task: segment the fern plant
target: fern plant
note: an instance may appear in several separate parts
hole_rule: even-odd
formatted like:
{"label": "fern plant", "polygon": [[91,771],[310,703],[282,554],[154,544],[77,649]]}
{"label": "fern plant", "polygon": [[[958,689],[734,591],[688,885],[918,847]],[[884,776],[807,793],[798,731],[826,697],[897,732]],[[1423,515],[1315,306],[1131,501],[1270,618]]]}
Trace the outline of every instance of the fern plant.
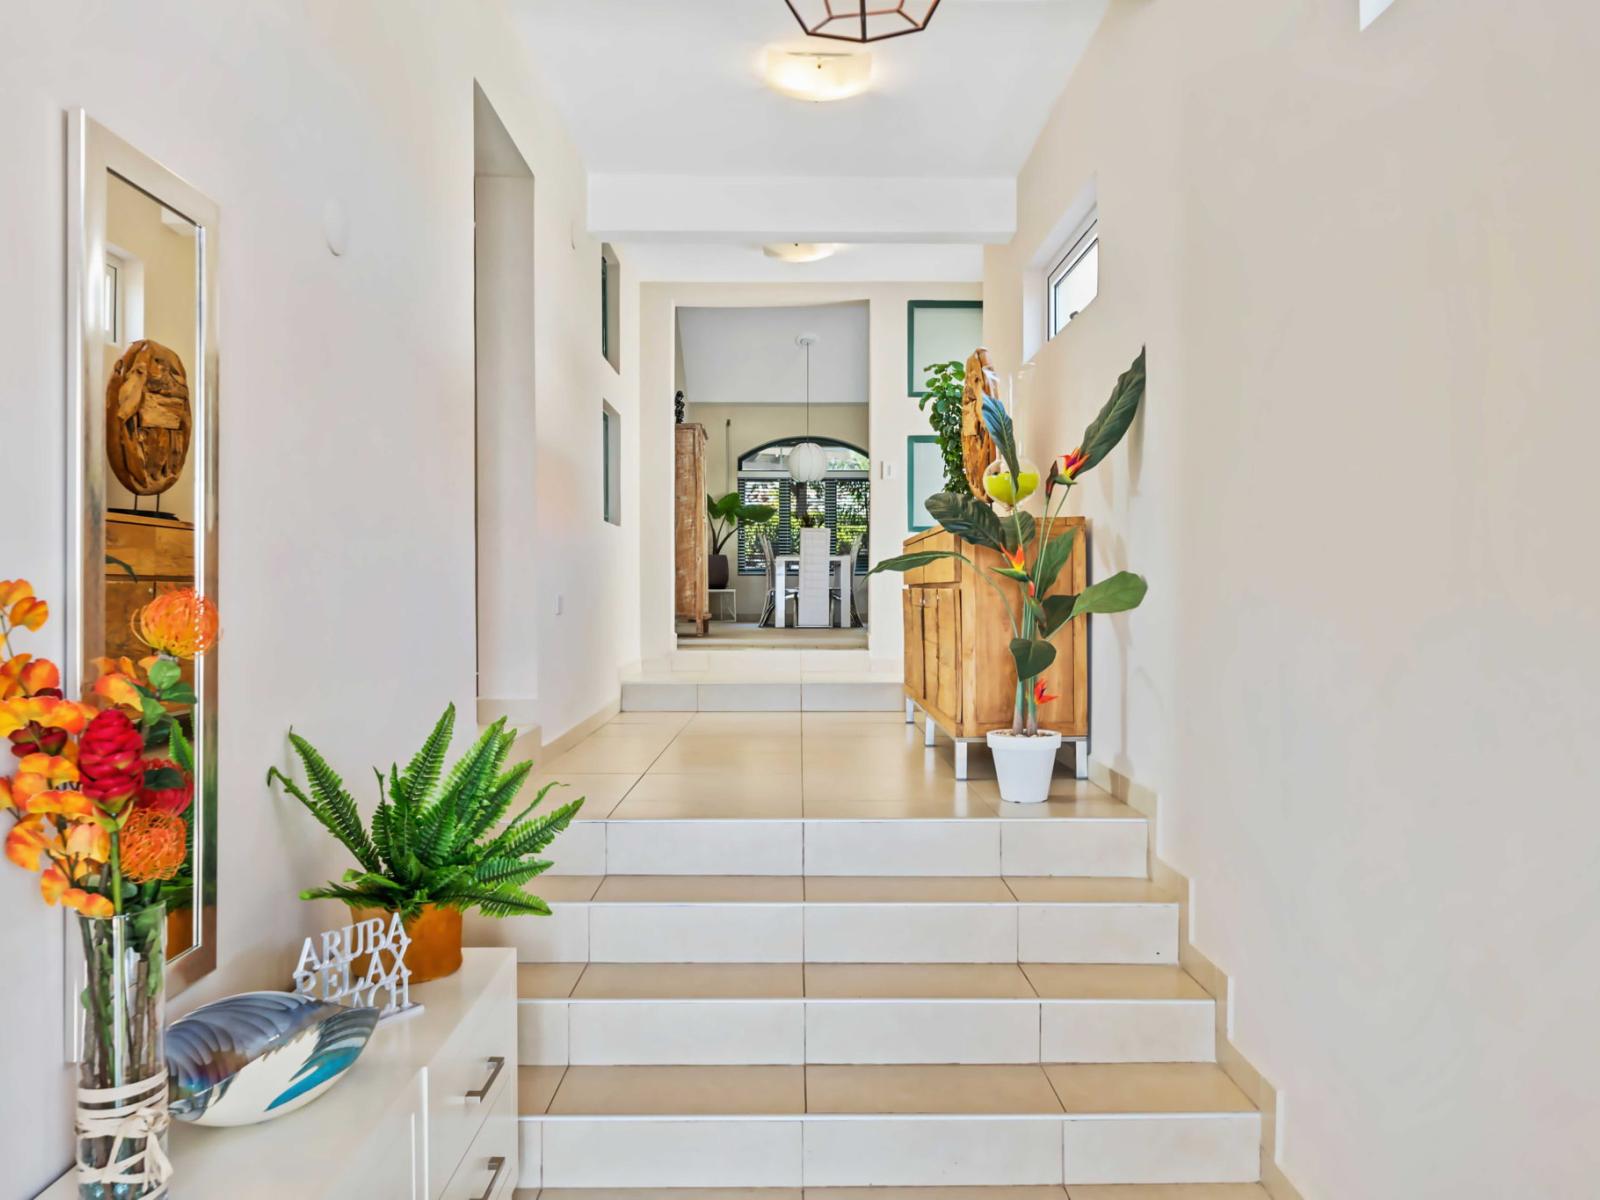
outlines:
{"label": "fern plant", "polygon": [[358,865],[346,871],[341,882],[302,891],[301,900],[335,899],[357,907],[396,911],[409,921],[427,904],[463,910],[477,908],[487,916],[550,915],[548,904],[525,887],[553,864],[537,857],[570,823],[583,804],[582,798],[538,816],[533,813],[555,783],[548,784],[511,820],[500,827],[531,770],[531,761],[505,766],[516,733],[498,719],[446,773],[444,764],[457,713],[451,704],[403,772],[393,765],[387,778],[375,768],[381,797],[368,829],[342,779],[308,741],[291,731],[289,739],[304,767],[309,793],[273,766],[266,777],[295,798],[349,851]]}

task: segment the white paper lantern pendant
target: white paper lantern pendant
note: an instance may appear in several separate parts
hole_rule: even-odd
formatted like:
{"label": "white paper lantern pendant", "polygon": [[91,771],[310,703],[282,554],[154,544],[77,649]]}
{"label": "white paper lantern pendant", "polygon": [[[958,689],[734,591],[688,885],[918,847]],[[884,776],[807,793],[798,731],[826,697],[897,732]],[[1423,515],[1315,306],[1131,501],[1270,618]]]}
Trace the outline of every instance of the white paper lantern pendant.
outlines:
{"label": "white paper lantern pendant", "polygon": [[787,457],[788,470],[793,480],[803,483],[812,483],[822,480],[827,472],[827,454],[817,443],[807,441],[792,447]]}

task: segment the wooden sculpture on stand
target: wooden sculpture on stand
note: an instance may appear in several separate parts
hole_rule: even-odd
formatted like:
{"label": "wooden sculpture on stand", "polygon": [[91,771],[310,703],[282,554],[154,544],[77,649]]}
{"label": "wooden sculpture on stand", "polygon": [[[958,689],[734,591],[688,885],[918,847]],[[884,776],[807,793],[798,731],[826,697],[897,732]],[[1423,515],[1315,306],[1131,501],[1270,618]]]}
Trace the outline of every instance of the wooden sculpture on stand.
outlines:
{"label": "wooden sculpture on stand", "polygon": [[984,472],[997,455],[995,445],[982,419],[981,410],[985,395],[998,396],[998,383],[996,373],[990,365],[988,349],[979,347],[966,361],[961,420],[961,439],[964,473],[975,497],[987,502],[988,498],[982,483]]}
{"label": "wooden sculpture on stand", "polygon": [[192,416],[186,372],[177,353],[149,339],[132,342],[111,371],[106,393],[106,451],[113,474],[135,496],[159,495],[177,483],[187,457],[192,433]]}

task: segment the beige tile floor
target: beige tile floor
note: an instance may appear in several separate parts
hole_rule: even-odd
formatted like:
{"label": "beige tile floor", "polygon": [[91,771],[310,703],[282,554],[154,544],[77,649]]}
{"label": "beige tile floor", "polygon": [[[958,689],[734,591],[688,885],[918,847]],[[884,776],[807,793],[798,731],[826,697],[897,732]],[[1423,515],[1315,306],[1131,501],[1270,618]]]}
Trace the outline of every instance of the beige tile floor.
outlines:
{"label": "beige tile floor", "polygon": [[1253,1111],[1254,1106],[1217,1065],[1208,1063],[1168,1064],[904,1065],[520,1067],[519,1107],[523,1115],[731,1115],[980,1113],[1009,1115],[1186,1112],[1223,1113]]}
{"label": "beige tile floor", "polygon": [[1087,817],[1134,817],[1138,814],[1093,785],[1064,777],[1056,780],[1050,802],[1040,806],[1007,805],[1000,800],[989,755],[979,744],[970,748],[970,780],[955,780],[953,746],[942,734],[933,748],[924,747],[921,725],[907,726],[899,713],[623,713],[536,771],[533,785],[562,782],[550,799],[586,798],[579,819],[780,819],[819,818],[908,819]]}

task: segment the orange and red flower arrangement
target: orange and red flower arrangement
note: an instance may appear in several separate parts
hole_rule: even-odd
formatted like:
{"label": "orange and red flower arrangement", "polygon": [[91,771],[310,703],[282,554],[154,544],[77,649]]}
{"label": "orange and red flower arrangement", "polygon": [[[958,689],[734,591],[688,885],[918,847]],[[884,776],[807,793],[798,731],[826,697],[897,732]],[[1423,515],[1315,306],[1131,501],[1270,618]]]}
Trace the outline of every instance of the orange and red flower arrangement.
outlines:
{"label": "orange and red flower arrangement", "polygon": [[59,669],[52,661],[13,651],[12,634],[38,631],[48,619],[48,606],[25,580],[0,580],[0,730],[17,762],[14,775],[0,776],[0,807],[14,818],[4,851],[15,864],[40,874],[41,894],[48,904],[60,903],[88,917],[108,917],[142,909],[158,899],[160,883],[173,877],[184,866],[189,838],[186,819],[193,795],[193,753],[179,718],[196,700],[178,662],[207,652],[220,635],[216,607],[189,588],[162,594],[133,614],[132,631],[153,653],[135,663],[128,658],[95,660],[98,675],[84,701],[66,699]]}

